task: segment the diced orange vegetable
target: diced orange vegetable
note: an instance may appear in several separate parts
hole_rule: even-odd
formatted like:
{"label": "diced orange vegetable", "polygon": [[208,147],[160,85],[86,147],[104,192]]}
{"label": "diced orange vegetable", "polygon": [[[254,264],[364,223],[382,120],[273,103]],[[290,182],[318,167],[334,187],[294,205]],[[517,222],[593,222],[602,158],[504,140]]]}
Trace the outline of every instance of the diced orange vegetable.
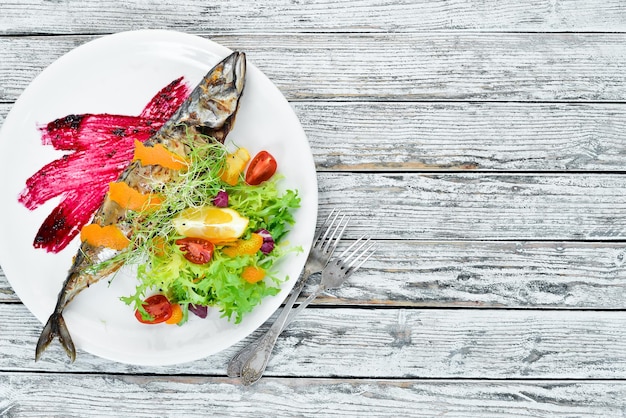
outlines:
{"label": "diced orange vegetable", "polygon": [[147,146],[135,139],[135,147],[133,161],[139,160],[142,165],[158,165],[175,170],[180,170],[189,166],[188,162],[181,156],[170,151],[161,144],[156,144],[153,146]]}
{"label": "diced orange vegetable", "polygon": [[170,318],[165,321],[168,324],[177,324],[182,320],[183,316],[183,314],[182,309],[179,304],[175,303],[174,302],[171,306],[172,310],[172,314]]}
{"label": "diced orange vegetable", "polygon": [[119,204],[123,208],[135,211],[146,211],[157,208],[163,201],[158,195],[150,193],[146,194],[140,192],[132,188],[125,182],[118,181],[109,184],[109,198]]}
{"label": "diced orange vegetable", "polygon": [[240,174],[242,173],[246,165],[250,159],[250,156],[248,152],[245,148],[238,148],[235,152],[227,155],[225,168],[220,177],[222,181],[232,186],[236,185],[239,179]]}
{"label": "diced orange vegetable", "polygon": [[97,224],[90,224],[84,226],[81,230],[81,240],[95,247],[101,246],[118,250],[122,250],[130,245],[130,240],[122,233],[118,227],[114,225],[110,225],[102,227]]}
{"label": "diced orange vegetable", "polygon": [[242,274],[242,278],[250,283],[256,283],[264,279],[266,273],[262,268],[253,266],[248,266],[244,268]]}
{"label": "diced orange vegetable", "polygon": [[235,257],[241,255],[254,255],[259,251],[263,244],[263,238],[260,234],[252,233],[249,239],[245,240],[241,239],[232,244],[225,247],[222,250],[223,253],[230,257]]}

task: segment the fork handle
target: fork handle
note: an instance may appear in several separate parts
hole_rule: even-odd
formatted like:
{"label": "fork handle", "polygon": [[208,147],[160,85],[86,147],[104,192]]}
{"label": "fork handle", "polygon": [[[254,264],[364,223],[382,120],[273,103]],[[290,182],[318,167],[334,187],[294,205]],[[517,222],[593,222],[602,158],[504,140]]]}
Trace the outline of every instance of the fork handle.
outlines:
{"label": "fork handle", "polygon": [[292,292],[291,296],[287,301],[280,315],[265,334],[261,338],[256,346],[257,349],[253,351],[248,359],[242,364],[241,373],[242,383],[245,385],[251,385],[260,379],[267,365],[274,346],[278,338],[284,327],[290,311],[298,297],[300,292],[304,286],[305,281],[304,279],[299,287]]}
{"label": "fork handle", "polygon": [[310,303],[326,290],[320,283],[313,293],[312,293],[303,301],[295,308],[291,309],[288,317],[285,322],[283,329],[287,327],[303,309],[307,307]]}
{"label": "fork handle", "polygon": [[227,368],[227,376],[233,378],[240,377],[242,368],[244,363],[249,359],[254,351],[258,349],[258,347],[265,335],[263,334],[257,338],[257,339],[245,346],[234,356],[232,358],[229,362]]}

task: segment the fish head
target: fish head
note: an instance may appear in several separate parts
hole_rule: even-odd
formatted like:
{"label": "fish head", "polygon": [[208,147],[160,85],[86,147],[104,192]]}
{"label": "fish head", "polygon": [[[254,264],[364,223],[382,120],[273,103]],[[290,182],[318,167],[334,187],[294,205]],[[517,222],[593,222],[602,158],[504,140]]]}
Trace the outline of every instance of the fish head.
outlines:
{"label": "fish head", "polygon": [[246,58],[244,52],[234,52],[213,67],[203,78],[180,108],[177,115],[172,118],[173,122],[193,128],[200,133],[213,137],[222,143],[233,126],[245,84],[246,68]]}

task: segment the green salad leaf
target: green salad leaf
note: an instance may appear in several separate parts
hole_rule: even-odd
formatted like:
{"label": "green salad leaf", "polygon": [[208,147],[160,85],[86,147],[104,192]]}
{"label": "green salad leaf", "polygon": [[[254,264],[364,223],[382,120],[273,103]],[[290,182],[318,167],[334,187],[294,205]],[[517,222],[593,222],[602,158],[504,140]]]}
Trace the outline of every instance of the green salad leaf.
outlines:
{"label": "green salad leaf", "polygon": [[[227,318],[237,323],[266,297],[278,293],[282,282],[289,277],[278,277],[273,268],[274,264],[289,252],[302,251],[300,247],[292,247],[285,239],[287,232],[295,222],[294,211],[300,207],[300,198],[296,189],[281,191],[279,184],[284,178],[279,174],[256,186],[247,185],[242,176],[235,186],[228,185],[220,179],[220,174],[224,169],[228,152],[226,146],[208,138],[206,144],[200,145],[194,140],[194,148],[189,152],[190,166],[176,181],[164,184],[158,192],[164,199],[163,204],[157,209],[148,213],[130,212],[127,221],[133,224],[132,249],[121,254],[124,262],[136,264],[138,281],[135,293],[120,299],[126,303],[133,306],[143,314],[142,303],[147,295],[157,292],[165,295],[171,302],[180,304],[184,314],[182,324],[188,317],[189,305],[216,307]],[[185,209],[210,205],[220,189],[228,194],[228,206],[250,221],[242,239],[261,229],[269,231],[275,243],[274,250],[267,255],[260,251],[253,255],[228,256],[222,252],[223,245],[216,245],[211,262],[203,265],[193,264],[186,259],[175,241],[181,237],[172,226],[172,219]],[[260,267],[266,271],[265,279],[256,283],[249,283],[241,277],[243,270],[248,266]]]}

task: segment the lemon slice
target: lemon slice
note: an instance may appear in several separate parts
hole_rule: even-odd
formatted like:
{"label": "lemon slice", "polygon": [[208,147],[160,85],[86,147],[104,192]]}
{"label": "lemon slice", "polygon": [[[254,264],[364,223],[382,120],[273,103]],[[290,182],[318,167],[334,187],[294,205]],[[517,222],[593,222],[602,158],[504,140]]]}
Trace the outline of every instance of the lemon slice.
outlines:
{"label": "lemon slice", "polygon": [[229,208],[221,208],[209,206],[185,209],[172,220],[173,226],[178,234],[188,237],[205,239],[216,244],[233,241],[242,236],[248,225],[249,220],[234,210]]}

